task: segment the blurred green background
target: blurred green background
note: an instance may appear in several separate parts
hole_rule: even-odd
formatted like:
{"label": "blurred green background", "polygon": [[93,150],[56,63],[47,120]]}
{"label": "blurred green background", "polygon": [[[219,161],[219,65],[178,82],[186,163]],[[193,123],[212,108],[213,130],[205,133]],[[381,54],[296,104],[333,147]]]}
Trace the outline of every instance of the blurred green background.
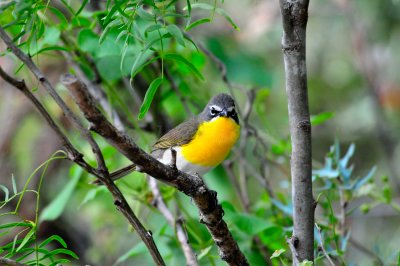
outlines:
{"label": "blurred green background", "polygon": [[[200,111],[211,96],[221,92],[233,93],[242,115],[242,137],[226,163],[204,176],[211,189],[216,190],[224,208],[226,221],[252,265],[264,265],[263,254],[252,237],[257,236],[270,257],[275,250],[284,249],[283,261],[291,256],[284,239],[291,231],[290,205],[290,143],[284,70],[281,47],[282,26],[278,1],[231,1],[218,4],[241,30],[236,30],[225,16],[200,8],[192,8],[191,21],[212,16],[212,23],[204,23],[187,31],[192,39],[214,54],[226,66],[228,84],[215,61],[185,40],[186,46],[179,46],[169,38],[164,44],[168,50],[181,55],[200,71],[204,81],[185,63],[166,61],[165,66],[172,78],[158,90],[149,112],[142,121],[136,118],[148,84],[160,74],[160,63],[141,69],[133,81],[133,92],[129,83],[129,77],[138,47],[133,41],[125,51],[123,38],[116,40],[122,28],[111,28],[99,43],[105,26],[99,17],[102,11],[108,15],[112,6],[103,2],[97,11],[90,11],[87,6],[77,17],[67,17],[71,22],[63,27],[58,19],[53,27],[46,22],[43,36],[39,41],[43,47],[61,45],[64,33],[80,51],[92,59],[99,73],[100,82],[109,100],[130,127],[129,131],[139,146],[148,151],[153,143],[162,133]],[[398,73],[400,68],[400,0],[369,1],[323,0],[310,1],[307,34],[307,61],[310,112],[312,116],[313,163],[316,170],[325,167],[325,156],[335,142],[344,155],[351,144],[355,143],[355,150],[347,166],[354,165],[353,177],[365,177],[375,165],[377,170],[367,178],[362,190],[344,190],[344,197],[348,199],[346,230],[352,235],[341,234],[343,255],[337,253],[329,227],[339,223],[340,202],[339,183],[329,184],[333,213],[329,211],[323,196],[316,212],[316,222],[326,226],[325,246],[339,264],[342,255],[348,265],[394,265],[399,255],[400,237],[398,205],[400,201],[400,77]],[[66,161],[56,160],[50,164],[44,176],[40,200],[40,211],[58,198],[62,204],[49,210],[61,209],[61,216],[41,223],[37,237],[59,234],[80,258],[70,265],[148,265],[151,261],[144,246],[122,216],[116,211],[111,197],[105,188],[87,184],[94,179]],[[12,175],[20,191],[32,172],[61,147],[57,138],[24,96],[0,79],[0,183],[12,190]],[[159,212],[150,204],[152,196],[143,173],[135,173],[117,183],[146,228],[152,231],[157,244],[168,265],[184,265],[184,258],[173,231]],[[197,210],[187,197],[162,184],[162,192],[172,211],[185,220],[190,242],[198,255],[200,265],[223,265],[205,227],[199,224]],[[71,107],[78,111],[66,91],[59,83],[59,77],[66,72],[75,72],[78,65],[91,81],[97,76],[89,62],[75,55],[64,57],[72,51],[54,50],[35,56],[34,60]],[[0,65],[9,73],[24,78],[30,87],[64,128],[68,135],[89,161],[96,164],[89,147],[25,68],[14,74],[20,64],[0,41]],[[109,167],[115,170],[130,163],[96,135]],[[27,193],[19,210],[21,219],[35,219],[35,196]],[[66,5],[78,11],[81,1],[55,2],[49,4],[67,14]],[[16,12],[13,6],[2,9],[0,24],[5,25],[11,21]],[[315,180],[314,194],[317,199],[327,180]],[[37,189],[39,177],[35,176],[29,186]],[[12,241],[13,235],[0,238],[2,244]],[[141,31],[147,24],[139,19],[136,26]],[[176,10],[182,10],[187,1],[178,1]],[[18,30],[10,26],[7,31],[15,37]],[[15,219],[1,215],[2,223]],[[143,54],[143,61],[155,54]],[[275,265],[282,263],[279,259],[272,259]],[[179,17],[171,22],[179,25]],[[154,48],[158,53],[160,49],[156,43]],[[2,210],[12,207],[13,201]],[[201,1],[212,5],[215,1]]]}

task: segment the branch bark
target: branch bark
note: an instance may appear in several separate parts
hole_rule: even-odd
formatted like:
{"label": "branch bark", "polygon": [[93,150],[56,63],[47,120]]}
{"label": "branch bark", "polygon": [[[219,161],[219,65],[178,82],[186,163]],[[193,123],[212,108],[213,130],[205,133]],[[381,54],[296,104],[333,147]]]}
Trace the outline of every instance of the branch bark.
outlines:
{"label": "branch bark", "polygon": [[86,118],[91,124],[91,130],[99,134],[109,143],[140,168],[144,172],[161,181],[176,188],[192,198],[200,212],[200,222],[206,225],[214,240],[218,248],[220,257],[230,265],[249,265],[244,255],[240,250],[236,242],[233,238],[224,220],[222,207],[218,204],[216,192],[208,189],[201,177],[197,175],[190,175],[179,171],[173,167],[167,166],[158,161],[138,147],[131,137],[125,133],[117,130],[104,116],[96,106],[94,101],[89,94],[85,85],[74,76],[70,75],[65,75],[62,79],[62,83],[67,87]]}
{"label": "branch bark", "polygon": [[292,148],[291,165],[292,185],[293,217],[293,225],[294,223],[293,235],[289,241],[293,252],[293,264],[295,265],[305,260],[313,261],[314,257],[313,245],[314,241],[314,214],[315,206],[312,191],[312,186],[311,173],[312,169],[311,160],[311,128],[308,104],[306,59],[306,28],[308,16],[308,0],[280,0],[280,7],[282,15],[283,28],[282,47],[284,59],[286,78],[286,91],[288,99],[288,106],[290,127]]}
{"label": "branch bark", "polygon": [[20,263],[16,261],[2,257],[0,257],[0,265],[7,266],[27,266],[26,264]]}

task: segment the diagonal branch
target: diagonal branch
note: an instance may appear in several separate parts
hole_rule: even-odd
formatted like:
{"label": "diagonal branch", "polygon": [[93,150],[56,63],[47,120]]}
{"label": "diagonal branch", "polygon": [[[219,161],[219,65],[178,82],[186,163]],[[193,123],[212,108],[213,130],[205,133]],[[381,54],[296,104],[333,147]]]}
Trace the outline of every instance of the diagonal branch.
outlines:
{"label": "diagonal branch", "polygon": [[0,265],[7,266],[27,266],[26,264],[15,261],[7,258],[1,257],[0,258]]}
{"label": "diagonal branch", "polygon": [[218,203],[215,191],[209,190],[200,176],[187,174],[165,165],[158,161],[138,147],[131,137],[124,133],[119,131],[109,122],[95,105],[94,101],[88,93],[85,85],[74,76],[70,75],[66,75],[62,79],[63,84],[67,87],[86,118],[91,124],[91,129],[103,137],[109,143],[117,149],[130,160],[137,165],[146,173],[161,181],[170,185],[176,188],[192,198],[200,212],[200,221],[206,225],[219,250],[219,256],[230,265],[249,265],[244,255],[240,250],[237,243],[233,238],[223,218],[223,209]]}

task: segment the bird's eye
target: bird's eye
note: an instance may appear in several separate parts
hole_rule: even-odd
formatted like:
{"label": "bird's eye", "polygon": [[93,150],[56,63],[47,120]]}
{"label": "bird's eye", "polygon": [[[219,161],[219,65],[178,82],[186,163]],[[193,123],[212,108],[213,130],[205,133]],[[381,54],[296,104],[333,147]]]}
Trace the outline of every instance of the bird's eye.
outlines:
{"label": "bird's eye", "polygon": [[218,111],[213,107],[211,107],[210,112],[211,115],[214,116],[218,114]]}

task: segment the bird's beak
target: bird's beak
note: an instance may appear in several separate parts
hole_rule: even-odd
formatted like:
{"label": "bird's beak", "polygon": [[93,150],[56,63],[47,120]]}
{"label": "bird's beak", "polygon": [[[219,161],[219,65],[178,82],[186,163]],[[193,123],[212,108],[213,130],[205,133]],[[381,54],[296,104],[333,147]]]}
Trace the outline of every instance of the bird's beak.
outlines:
{"label": "bird's beak", "polygon": [[228,117],[228,111],[225,109],[224,109],[220,112],[220,116],[227,117]]}

